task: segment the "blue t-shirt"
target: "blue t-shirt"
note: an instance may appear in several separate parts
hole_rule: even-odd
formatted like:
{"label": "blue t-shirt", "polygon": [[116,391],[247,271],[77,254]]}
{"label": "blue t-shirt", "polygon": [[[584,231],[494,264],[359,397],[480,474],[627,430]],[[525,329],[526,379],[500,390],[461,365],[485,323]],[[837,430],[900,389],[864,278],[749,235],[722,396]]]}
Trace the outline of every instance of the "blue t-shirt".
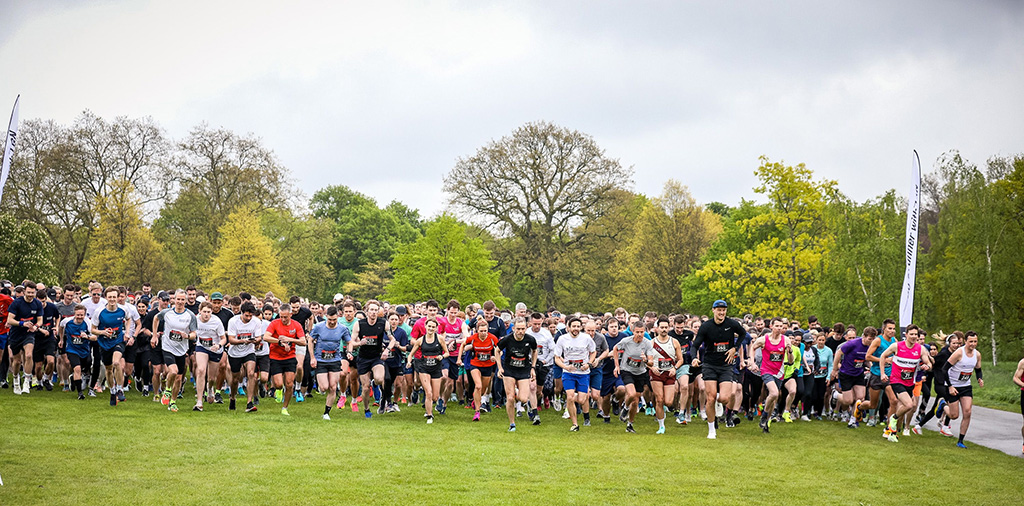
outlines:
{"label": "blue t-shirt", "polygon": [[[746,347],[752,342],[751,335],[747,332],[737,345],[738,348]],[[733,369],[735,374],[740,374],[741,368],[739,357],[739,353],[737,351],[737,356],[733,363]],[[739,379],[739,377],[736,378]]]}
{"label": "blue t-shirt", "polygon": [[[880,358],[883,352],[889,348],[894,343],[899,339],[895,335],[892,340],[888,340],[883,336],[879,335],[878,338],[881,342],[879,346],[876,349],[872,356]],[[881,376],[879,362],[872,362],[870,370],[871,374],[878,376]],[[885,366],[886,375],[891,377],[891,364]]]}
{"label": "blue t-shirt", "polygon": [[108,328],[116,329],[114,335],[109,337],[105,335],[99,335],[97,341],[101,349],[110,350],[123,342],[126,313],[121,307],[117,307],[114,311],[109,311],[105,305],[99,311],[94,314],[92,324],[98,330],[104,330]]}
{"label": "blue t-shirt", "polygon": [[[402,352],[394,348],[385,362],[388,367],[395,368],[404,366],[404,356]],[[409,345],[409,338],[407,333],[401,326],[393,330],[392,334],[399,345],[406,347]],[[390,342],[389,338],[385,337],[384,343],[386,347]]]}
{"label": "blue t-shirt", "polygon": [[77,324],[72,317],[64,326],[65,346],[67,353],[72,353],[80,357],[85,358],[89,356],[90,352],[90,341],[89,337],[90,331],[90,323],[84,318],[81,324]]}
{"label": "blue t-shirt", "polygon": [[[621,330],[615,337],[613,337],[606,333],[604,335],[607,345],[608,350],[614,350],[616,345],[621,341],[632,336],[626,336]],[[603,365],[603,374],[609,376],[613,376],[615,367],[615,360],[607,359]]]}
{"label": "blue t-shirt", "polygon": [[349,328],[343,324],[340,318],[338,324],[332,329],[327,327],[327,322],[322,322],[315,324],[310,332],[310,336],[314,342],[314,356],[318,362],[333,363],[340,362],[347,346],[347,344],[351,339],[351,334]]}
{"label": "blue t-shirt", "polygon": [[[39,299],[33,299],[30,303],[19,297],[14,300],[9,307],[9,314],[14,315],[15,319],[20,322],[30,322],[35,323],[42,315],[43,307]],[[10,326],[9,335],[11,340],[29,335],[28,329],[19,325]]]}

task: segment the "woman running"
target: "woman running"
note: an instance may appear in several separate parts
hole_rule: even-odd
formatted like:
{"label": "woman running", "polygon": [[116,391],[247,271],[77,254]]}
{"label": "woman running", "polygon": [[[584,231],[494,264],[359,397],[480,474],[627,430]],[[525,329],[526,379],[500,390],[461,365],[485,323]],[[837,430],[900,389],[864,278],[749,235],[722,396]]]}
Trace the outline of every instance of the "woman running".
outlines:
{"label": "woman running", "polygon": [[467,352],[473,352],[468,368],[474,383],[473,399],[475,412],[472,421],[480,421],[481,400],[485,392],[491,392],[492,372],[495,366],[494,349],[498,342],[498,338],[488,332],[489,325],[485,319],[479,318],[476,323],[476,333],[471,336],[459,347],[457,365],[463,367],[463,354]]}
{"label": "woman running", "polygon": [[655,412],[659,427],[656,434],[665,434],[665,408],[667,402],[671,409],[675,402],[676,393],[675,389],[676,377],[676,369],[684,363],[683,354],[675,339],[668,335],[670,325],[667,316],[661,316],[657,321],[657,336],[651,340],[652,348],[652,366],[650,372],[651,388],[654,394]]}
{"label": "woman running", "polygon": [[330,412],[335,403],[339,384],[343,375],[347,375],[347,363],[343,363],[342,356],[351,337],[348,328],[338,322],[339,316],[337,307],[333,305],[327,307],[325,321],[315,324],[312,329],[310,335],[314,349],[311,359],[311,366],[315,371],[317,383],[320,392],[326,395],[326,400],[323,420],[330,421]]}
{"label": "woman running", "polygon": [[446,345],[441,342],[437,333],[438,323],[436,319],[430,318],[424,323],[424,336],[411,340],[412,348],[406,360],[406,367],[410,367],[416,355],[415,369],[424,392],[425,416],[428,424],[433,424],[433,410],[441,392],[442,378],[442,360],[447,354]]}
{"label": "woman running", "polygon": [[903,420],[904,416],[915,408],[914,400],[912,396],[916,371],[919,365],[925,369],[929,368],[931,357],[926,353],[922,353],[922,347],[919,341],[919,328],[915,325],[911,325],[906,328],[904,340],[890,345],[880,356],[880,362],[884,364],[890,356],[895,356],[891,361],[891,378],[883,371],[880,379],[884,383],[889,382],[898,402],[888,419],[883,435],[891,442],[898,442],[898,423]]}
{"label": "woman running", "polygon": [[203,404],[204,394],[208,396],[208,402],[213,403],[215,398],[211,395],[217,388],[213,384],[216,374],[209,378],[210,363],[216,364],[212,368],[215,372],[220,364],[226,342],[224,325],[221,319],[213,317],[213,303],[203,301],[200,306],[196,332],[197,338],[197,344],[195,356],[196,365],[195,384],[197,391],[197,402],[192,411],[203,411]]}
{"label": "woman running", "polygon": [[972,374],[976,371],[979,385],[983,389],[984,385],[981,364],[981,353],[977,351],[978,337],[975,331],[970,331],[965,334],[966,340],[964,346],[953,353],[944,367],[942,376],[945,380],[948,388],[947,404],[945,408],[950,419],[956,419],[959,415],[959,411],[963,410],[963,417],[960,423],[960,433],[957,447],[967,449],[964,439],[970,423],[973,403],[973,393],[971,383]]}

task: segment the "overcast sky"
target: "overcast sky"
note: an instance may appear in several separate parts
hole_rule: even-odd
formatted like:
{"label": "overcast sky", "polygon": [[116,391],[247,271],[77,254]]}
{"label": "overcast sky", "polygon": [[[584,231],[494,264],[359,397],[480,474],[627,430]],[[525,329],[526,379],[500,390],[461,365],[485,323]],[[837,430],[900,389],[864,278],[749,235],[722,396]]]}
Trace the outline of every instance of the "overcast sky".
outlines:
{"label": "overcast sky", "polygon": [[529,121],[545,120],[592,135],[608,155],[635,169],[635,189],[654,196],[669,177],[684,182],[700,202],[751,199],[760,154],[791,164],[803,162],[819,176],[838,180],[843,191],[861,201],[891,188],[907,191],[912,149],[918,149],[927,172],[941,153],[955,148],[979,165],[991,156],[1024,152],[1024,2],[726,2],[315,2],[1,2],[0,11],[0,112],[22,94],[21,118],[50,118],[67,124],[86,108],[102,116],[152,116],[176,139],[201,122],[259,136],[295,175],[297,186],[309,195],[327,184],[344,184],[386,203],[398,198],[429,216],[443,209],[442,179],[456,161]]}

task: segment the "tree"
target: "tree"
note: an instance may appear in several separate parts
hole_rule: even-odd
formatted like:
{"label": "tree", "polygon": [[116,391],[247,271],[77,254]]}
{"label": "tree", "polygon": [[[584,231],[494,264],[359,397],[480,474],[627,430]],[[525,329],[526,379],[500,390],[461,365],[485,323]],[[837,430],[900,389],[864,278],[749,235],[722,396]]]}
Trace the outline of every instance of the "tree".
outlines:
{"label": "tree", "polygon": [[52,258],[54,248],[42,227],[35,223],[17,219],[8,213],[0,213],[0,242],[3,246],[0,250],[0,279],[6,279],[16,283],[24,279],[28,279],[49,284],[57,283],[56,272]]}
{"label": "tree", "polygon": [[614,273],[614,288],[607,300],[609,304],[626,307],[635,311],[652,310],[667,314],[679,309],[679,279],[689,272],[708,249],[722,229],[721,220],[718,215],[699,206],[684,185],[673,179],[665,183],[662,195],[647,204],[636,221],[635,231],[615,250]]}
{"label": "tree", "polygon": [[99,222],[97,229],[91,236],[87,255],[76,278],[83,284],[90,280],[99,280],[105,284],[122,285],[136,288],[147,282],[159,285],[167,284],[171,277],[172,263],[161,245],[157,243],[149,229],[144,224],[139,213],[140,201],[131,183],[123,179],[111,183],[111,189],[108,194],[97,198],[96,211]]}
{"label": "tree", "polygon": [[420,235],[417,226],[409,220],[418,220],[418,212],[412,211],[401,204],[393,202],[387,209],[380,209],[374,200],[343,185],[327,186],[316,192],[310,202],[313,217],[331,223],[333,228],[333,241],[328,264],[336,276],[332,289],[340,290],[343,284],[350,281],[368,265],[380,262],[390,262],[401,246],[415,241]]}
{"label": "tree", "polygon": [[286,260],[281,264],[281,281],[289,294],[320,300],[330,300],[334,292],[335,275],[328,264],[334,239],[334,228],[331,220],[320,220],[307,215],[297,215],[287,209],[267,209],[261,215],[261,228],[264,235],[271,239],[276,257]]}
{"label": "tree", "polygon": [[427,224],[425,234],[413,243],[402,247],[391,265],[395,274],[387,292],[389,298],[397,302],[421,301],[432,298],[441,301],[456,299],[463,301],[477,301],[492,300],[500,307],[509,305],[498,289],[498,273],[495,269],[496,262],[491,259],[490,254],[480,239],[472,239],[467,236],[467,227],[449,214],[444,214]]}
{"label": "tree", "polygon": [[455,166],[444,179],[444,191],[450,195],[450,203],[457,209],[479,220],[499,236],[516,238],[522,246],[515,253],[522,261],[517,263],[524,275],[538,285],[543,293],[545,306],[557,303],[556,282],[561,274],[558,267],[565,254],[586,238],[589,230],[576,228],[606,213],[609,206],[602,197],[612,189],[626,189],[631,185],[632,169],[622,167],[617,160],[608,158],[591,136],[544,122],[525,124],[511,134],[481,148],[471,157],[458,159]]}
{"label": "tree", "polygon": [[231,293],[244,291],[254,294],[262,294],[269,291],[279,295],[286,293],[280,282],[279,260],[274,253],[271,240],[261,233],[259,218],[255,208],[250,206],[241,206],[231,213],[220,229],[221,240],[210,264],[203,269],[202,274],[206,284],[211,289]]}
{"label": "tree", "polygon": [[709,290],[728,300],[738,309],[760,314],[797,316],[803,313],[805,301],[817,291],[817,277],[822,251],[830,247],[825,241],[823,213],[825,195],[833,191],[834,181],[814,181],[812,172],[802,164],[793,167],[773,162],[761,156],[761,165],[755,173],[761,184],[753,190],[768,197],[769,212],[757,214],[738,223],[739,228],[750,234],[758,234],[768,237],[754,245],[752,249],[728,252],[723,258],[706,263],[696,274],[706,283]]}
{"label": "tree", "polygon": [[342,287],[342,292],[351,296],[358,300],[379,299],[385,294],[388,284],[392,281],[393,274],[389,262],[375,262],[365,266],[364,270],[355,276],[355,281],[346,283]]}

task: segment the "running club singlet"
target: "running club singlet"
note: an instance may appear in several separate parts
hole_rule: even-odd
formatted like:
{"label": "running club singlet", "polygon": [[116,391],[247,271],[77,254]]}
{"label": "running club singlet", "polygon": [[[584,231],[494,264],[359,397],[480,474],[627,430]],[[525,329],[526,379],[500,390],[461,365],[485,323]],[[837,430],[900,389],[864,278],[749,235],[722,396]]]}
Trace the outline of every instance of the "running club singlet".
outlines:
{"label": "running club singlet", "polygon": [[765,338],[765,342],[762,348],[762,357],[760,369],[762,374],[768,374],[781,379],[783,363],[785,354],[786,340],[784,336],[780,336],[778,344],[773,345],[768,337]]}
{"label": "running club singlet", "polygon": [[898,341],[896,352],[892,362],[890,381],[896,383],[909,387],[913,387],[915,378],[914,375],[917,368],[921,361],[921,345],[918,343],[911,347],[907,346],[906,341]]}
{"label": "running club singlet", "polygon": [[977,360],[978,352],[975,350],[974,354],[970,356],[967,355],[967,349],[963,348],[963,353],[961,358],[957,363],[950,367],[948,376],[949,382],[955,388],[967,387],[971,385],[971,377],[977,364]]}

